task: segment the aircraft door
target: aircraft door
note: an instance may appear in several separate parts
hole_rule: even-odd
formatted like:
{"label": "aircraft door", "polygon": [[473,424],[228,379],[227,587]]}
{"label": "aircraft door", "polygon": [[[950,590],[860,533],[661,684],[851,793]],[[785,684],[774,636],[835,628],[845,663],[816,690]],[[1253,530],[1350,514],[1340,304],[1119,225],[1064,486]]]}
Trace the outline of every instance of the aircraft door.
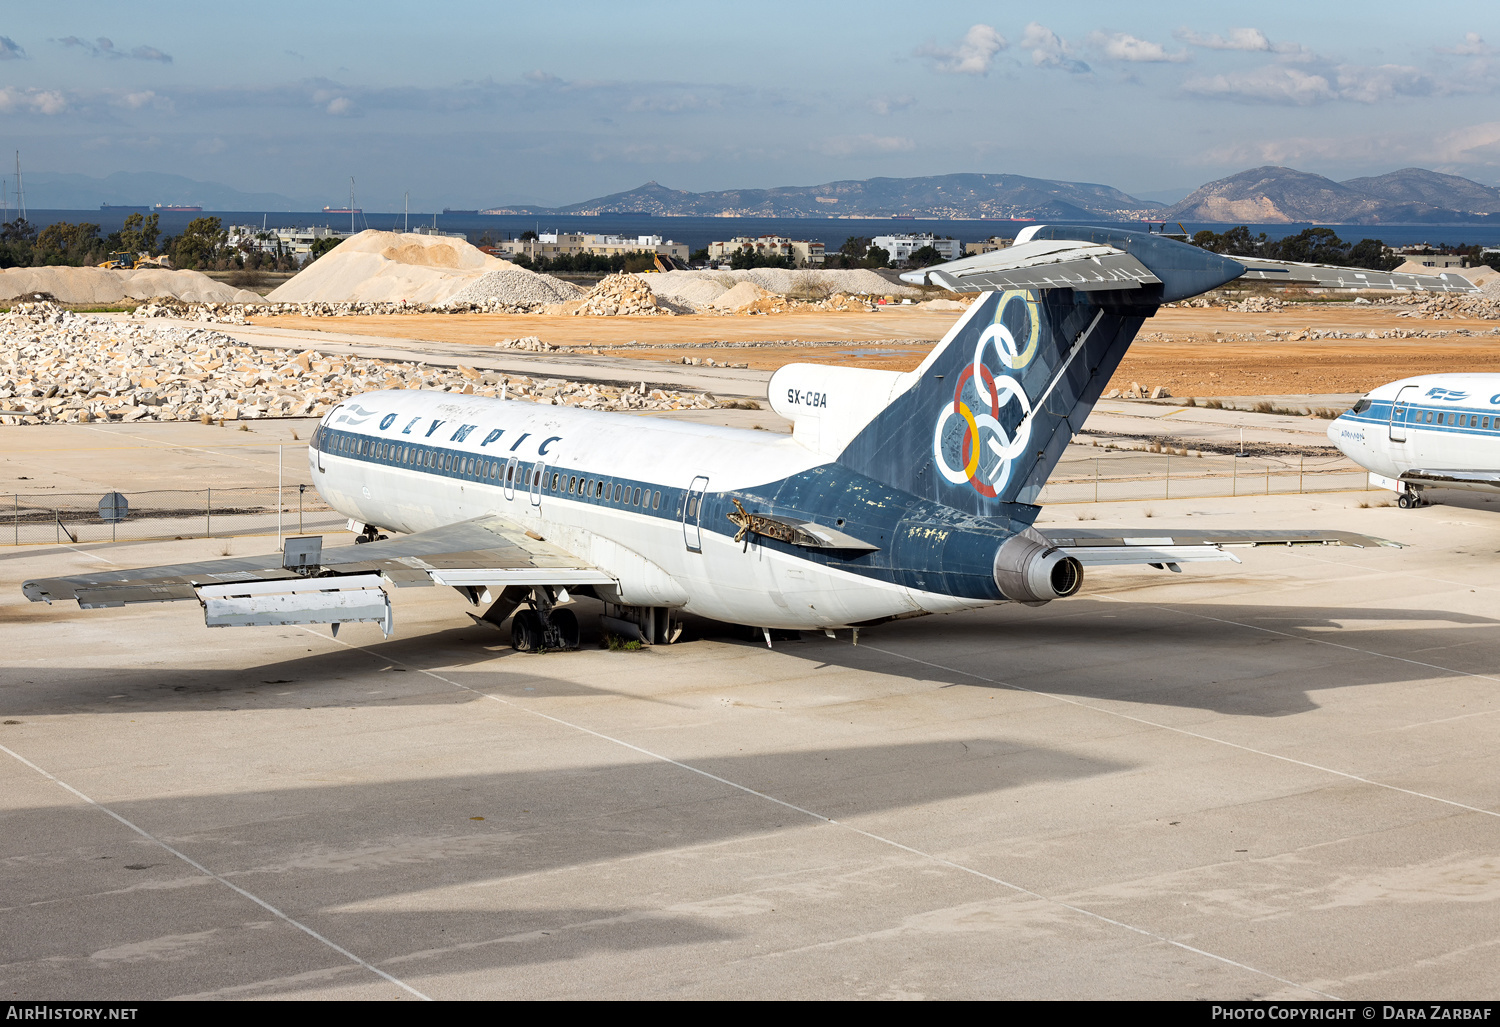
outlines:
{"label": "aircraft door", "polygon": [[1409,385],[1403,387],[1393,401],[1391,411],[1389,425],[1389,439],[1393,442],[1407,442],[1407,419],[1410,399],[1414,398],[1410,394],[1418,390],[1419,386]]}
{"label": "aircraft door", "polygon": [[533,507],[539,507],[542,485],[547,473],[547,466],[545,461],[539,460],[533,465],[530,483],[530,502]]}
{"label": "aircraft door", "polygon": [[708,477],[698,476],[693,479],[684,502],[683,511],[683,524],[685,544],[687,549],[692,552],[701,552],[701,526],[702,500],[708,484]]}
{"label": "aircraft door", "polygon": [[515,494],[516,476],[520,474],[519,461],[516,456],[511,456],[505,468],[503,486],[504,495],[507,500],[514,500]]}

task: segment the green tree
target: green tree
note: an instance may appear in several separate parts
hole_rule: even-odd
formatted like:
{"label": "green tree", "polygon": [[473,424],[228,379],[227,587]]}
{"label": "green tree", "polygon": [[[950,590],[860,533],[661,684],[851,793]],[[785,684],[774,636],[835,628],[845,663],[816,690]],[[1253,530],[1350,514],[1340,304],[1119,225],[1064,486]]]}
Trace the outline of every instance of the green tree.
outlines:
{"label": "green tree", "polygon": [[689,260],[690,264],[707,264],[710,258],[708,249],[705,247],[691,253]]}
{"label": "green tree", "polygon": [[730,267],[734,269],[745,269],[773,267],[778,268],[795,268],[795,261],[791,256],[771,255],[756,250],[749,245],[745,245],[730,255]]}
{"label": "green tree", "polygon": [[908,258],[908,264],[913,267],[924,267],[943,262],[947,259],[934,246],[926,245],[912,252]]}
{"label": "green tree", "polygon": [[175,266],[179,268],[195,269],[212,268],[223,258],[222,250],[227,237],[219,218],[194,218],[183,233],[176,238],[172,254]]}
{"label": "green tree", "polygon": [[97,254],[101,256],[102,242],[99,236],[99,225],[90,223],[71,224],[64,222],[58,222],[48,226],[37,235],[34,247],[33,262],[47,265],[81,265]]}
{"label": "green tree", "polygon": [[119,234],[119,249],[135,253],[154,254],[159,236],[159,215],[154,213],[147,217],[136,211],[128,215]]}
{"label": "green tree", "polygon": [[863,258],[860,262],[861,266],[872,268],[888,266],[890,259],[890,253],[882,247],[871,245],[866,251]]}
{"label": "green tree", "polygon": [[538,239],[538,233],[532,230],[526,230],[519,236],[519,241],[529,241]]}

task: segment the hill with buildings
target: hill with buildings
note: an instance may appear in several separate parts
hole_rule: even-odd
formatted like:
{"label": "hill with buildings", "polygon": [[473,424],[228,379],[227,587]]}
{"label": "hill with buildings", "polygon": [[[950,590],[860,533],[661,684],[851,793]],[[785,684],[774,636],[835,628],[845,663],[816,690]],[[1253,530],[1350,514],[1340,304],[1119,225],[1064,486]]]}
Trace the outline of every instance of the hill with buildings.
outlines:
{"label": "hill with buildings", "polygon": [[1410,224],[1484,221],[1500,212],[1500,190],[1467,179],[1411,167],[1384,175],[1337,182],[1320,175],[1269,165],[1249,170],[1205,185],[1158,215],[1165,220],[1232,223]]}
{"label": "hill with buildings", "polygon": [[1074,220],[1131,220],[1150,215],[1163,205],[1134,197],[1106,185],[1056,181],[1001,174],[953,174],[915,178],[881,178],[830,182],[815,186],[732,190],[697,193],[668,189],[653,181],[632,190],[557,208],[518,206],[494,208],[486,213],[590,215],[636,213],[664,216],[847,217],[977,218],[981,217]]}

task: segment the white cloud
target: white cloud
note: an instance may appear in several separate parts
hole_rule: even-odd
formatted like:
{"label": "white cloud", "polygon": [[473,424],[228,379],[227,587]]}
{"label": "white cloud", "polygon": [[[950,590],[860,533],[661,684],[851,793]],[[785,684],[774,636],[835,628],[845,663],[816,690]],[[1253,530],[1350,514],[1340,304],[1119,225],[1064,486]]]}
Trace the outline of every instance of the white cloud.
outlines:
{"label": "white cloud", "polygon": [[1187,62],[1190,58],[1186,51],[1168,52],[1162,44],[1140,39],[1126,33],[1111,33],[1095,32],[1089,38],[1089,42],[1111,59],[1129,62],[1154,63],[1170,62],[1175,63]]}
{"label": "white cloud", "polygon": [[1031,22],[1026,26],[1020,46],[1031,51],[1033,64],[1038,67],[1051,67],[1058,68],[1077,74],[1086,74],[1092,71],[1089,65],[1073,57],[1071,49],[1065,40],[1037,22]]}
{"label": "white cloud", "polygon": [[1184,26],[1173,33],[1177,39],[1190,45],[1204,49],[1289,54],[1297,54],[1305,52],[1303,47],[1296,43],[1272,43],[1264,32],[1256,28],[1234,28],[1225,36],[1200,34]]}
{"label": "white cloud", "polygon": [[867,156],[911,151],[915,149],[915,142],[908,138],[896,136],[878,136],[869,134],[829,137],[813,148],[826,156],[840,158],[856,156]]}
{"label": "white cloud", "polygon": [[1008,44],[1004,37],[990,25],[976,24],[969,28],[957,46],[950,48],[940,47],[934,44],[924,44],[915,51],[918,56],[930,58],[936,71],[948,73],[985,75],[990,70],[995,55],[1006,48]]}
{"label": "white cloud", "polygon": [[870,110],[879,115],[885,116],[908,109],[916,105],[916,98],[910,95],[904,94],[897,96],[882,96],[871,99],[868,103]]}
{"label": "white cloud", "polygon": [[22,113],[27,112],[48,115],[55,115],[68,110],[68,100],[62,93],[52,90],[43,90],[32,87],[23,90],[16,87],[0,87],[0,113]]}
{"label": "white cloud", "polygon": [[25,49],[6,36],[0,36],[0,60],[26,59]]}
{"label": "white cloud", "polygon": [[1447,55],[1468,56],[1486,56],[1496,52],[1495,48],[1485,43],[1481,36],[1475,32],[1467,32],[1464,37],[1464,42],[1452,47],[1435,47],[1434,52]]}
{"label": "white cloud", "polygon": [[1339,65],[1320,73],[1279,64],[1244,71],[1190,79],[1183,84],[1184,90],[1193,94],[1241,101],[1305,106],[1335,100],[1372,104],[1400,96],[1423,96],[1446,90],[1419,69],[1410,66],[1390,65],[1373,66]]}
{"label": "white cloud", "polygon": [[345,96],[338,96],[329,101],[326,107],[326,112],[331,115],[340,116],[351,116],[356,113],[355,104],[351,99]]}

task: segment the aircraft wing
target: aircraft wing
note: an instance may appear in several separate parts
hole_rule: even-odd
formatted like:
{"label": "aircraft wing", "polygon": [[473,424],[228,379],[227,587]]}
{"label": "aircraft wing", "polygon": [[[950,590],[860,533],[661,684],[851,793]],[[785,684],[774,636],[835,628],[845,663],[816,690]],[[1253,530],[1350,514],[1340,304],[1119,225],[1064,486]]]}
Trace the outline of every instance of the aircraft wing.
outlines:
{"label": "aircraft wing", "polygon": [[1046,239],[1028,242],[1004,249],[901,274],[901,279],[912,284],[934,284],[955,292],[977,292],[989,290],[1070,288],[1081,291],[1130,289],[1149,284],[1161,284],[1161,280],[1134,256],[1113,246],[1083,241]]}
{"label": "aircraft wing", "polygon": [[1235,256],[1236,260],[1247,267],[1240,279],[1330,288],[1371,289],[1470,293],[1479,291],[1478,287],[1462,275],[1447,273],[1429,275],[1386,272],[1365,269]]}
{"label": "aircraft wing", "polygon": [[104,570],[66,577],[25,581],[22,592],[32,601],[76,600],[83,609],[194,599],[202,603],[209,626],[377,621],[391,631],[390,603],[381,583],[399,587],[447,585],[460,589],[477,603],[512,586],[610,584],[615,578],[517,524],[500,517],[488,516],[383,541],[321,550],[313,564],[300,570],[285,565],[291,560],[282,553],[126,570]]}
{"label": "aircraft wing", "polygon": [[1184,562],[1241,561],[1227,549],[1239,547],[1313,545],[1340,545],[1358,547],[1399,547],[1399,543],[1347,531],[1303,530],[1250,530],[1242,531],[1168,530],[1156,533],[1115,529],[1090,530],[1067,528],[1038,529],[1050,543],[1085,566],[1149,565],[1177,570],[1176,565]]}
{"label": "aircraft wing", "polygon": [[1400,478],[1402,482],[1416,485],[1449,488],[1473,491],[1500,491],[1500,472],[1465,470],[1435,470],[1411,469],[1401,474]]}

